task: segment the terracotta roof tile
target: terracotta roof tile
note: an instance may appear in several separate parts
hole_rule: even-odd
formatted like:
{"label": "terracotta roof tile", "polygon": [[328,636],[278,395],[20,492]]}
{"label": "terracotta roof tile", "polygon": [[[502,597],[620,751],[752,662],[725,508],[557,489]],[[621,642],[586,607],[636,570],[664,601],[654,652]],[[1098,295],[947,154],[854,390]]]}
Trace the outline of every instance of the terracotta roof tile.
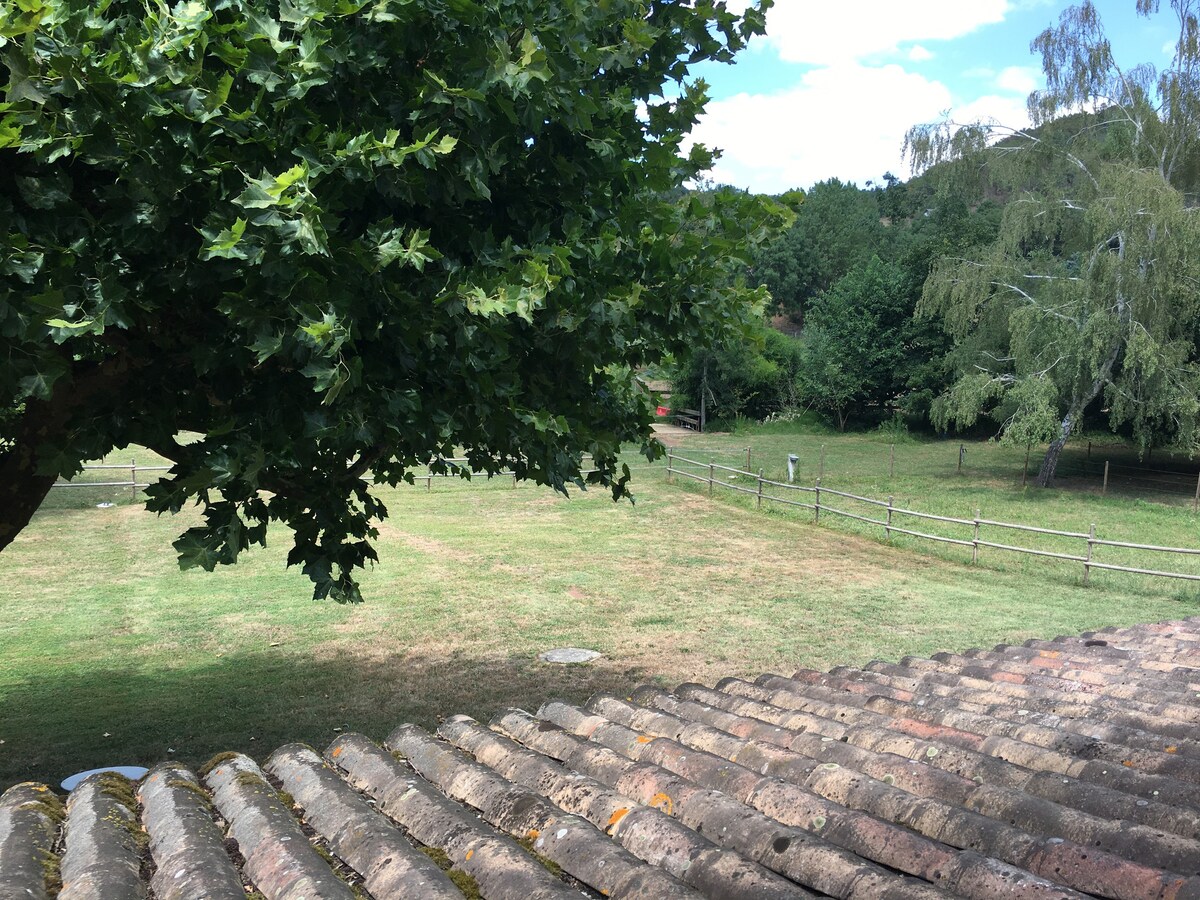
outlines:
{"label": "terracotta roof tile", "polygon": [[488,727],[461,715],[447,719],[435,734],[402,724],[380,746],[360,735],[343,735],[322,754],[302,745],[285,746],[260,765],[240,754],[222,754],[201,777],[174,763],[157,766],[136,786],[113,774],[88,777],[63,803],[45,785],[17,784],[0,795],[0,898],[243,898],[256,891],[269,900],[478,896],[519,900],[609,896],[645,900],[806,900],[934,900],[945,897],[1063,900],[1088,896],[1133,900],[1200,900],[1200,620],[1185,620],[889,662],[698,685],[638,688],[629,698],[598,695],[582,708],[552,700],[535,713],[505,710]]}

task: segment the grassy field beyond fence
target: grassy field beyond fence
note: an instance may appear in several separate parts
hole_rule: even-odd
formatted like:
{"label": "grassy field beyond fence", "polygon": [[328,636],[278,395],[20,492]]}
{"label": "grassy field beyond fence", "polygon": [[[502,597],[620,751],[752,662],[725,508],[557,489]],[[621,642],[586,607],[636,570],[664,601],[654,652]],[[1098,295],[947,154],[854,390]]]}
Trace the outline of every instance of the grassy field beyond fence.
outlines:
{"label": "grassy field beyond fence", "polygon": [[[986,520],[1085,534],[1094,526],[1102,540],[1200,549],[1200,519],[1189,505],[1159,503],[1113,490],[1105,497],[1068,479],[1048,490],[1021,484],[1025,450],[984,442],[902,440],[893,444],[886,435],[782,434],[770,429],[751,429],[733,435],[707,434],[682,438],[674,452],[696,463],[681,466],[707,479],[707,461],[731,467],[745,467],[748,448],[751,470],[773,481],[787,482],[787,455],[796,454],[796,485],[812,487],[820,476],[823,488],[846,492],[928,514],[970,520],[978,514]],[[1021,556],[995,548],[980,548],[980,563],[986,568],[1029,573],[1039,578],[1053,577],[1074,582],[1082,581],[1083,567],[1079,562]],[[1094,549],[1096,562],[1200,575],[1200,557],[1100,546]],[[980,537],[989,542],[1020,545],[1053,553],[1086,555],[1086,540],[1013,531],[985,525]],[[1168,581],[1096,569],[1091,579],[1131,591],[1152,590],[1186,598],[1200,595],[1197,582]],[[942,544],[894,533],[892,544],[959,562],[970,562],[973,548]],[[896,517],[897,526],[960,540],[973,538],[970,526]],[[829,515],[822,517],[822,525],[884,541],[884,528]],[[824,502],[856,515],[878,520],[885,511],[876,506],[830,495]],[[814,513],[768,502],[763,505],[769,513],[809,524]],[[717,489],[722,502],[753,508],[756,498],[740,492]],[[722,471],[724,484],[754,488],[753,481]],[[684,489],[706,493],[707,486],[684,479]],[[1031,454],[1030,470],[1035,470],[1041,457]],[[966,448],[959,468],[959,446]],[[791,498],[812,502],[812,495]]]}

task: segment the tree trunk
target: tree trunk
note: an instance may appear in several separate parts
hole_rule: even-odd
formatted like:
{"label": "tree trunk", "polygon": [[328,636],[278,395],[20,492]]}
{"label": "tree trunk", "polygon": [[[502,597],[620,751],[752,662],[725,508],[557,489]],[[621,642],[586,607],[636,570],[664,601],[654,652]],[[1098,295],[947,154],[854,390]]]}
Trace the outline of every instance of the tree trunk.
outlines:
{"label": "tree trunk", "polygon": [[43,445],[58,448],[69,446],[75,415],[87,407],[97,396],[118,391],[128,378],[129,366],[123,358],[111,358],[99,364],[85,364],[55,385],[49,400],[28,399],[10,446],[0,454],[0,551],[7,547],[30,521],[57,479],[59,472],[43,470],[38,452]]}
{"label": "tree trunk", "polygon": [[1053,483],[1056,469],[1061,453],[1071,435],[1076,417],[1075,411],[1073,410],[1067,413],[1062,422],[1059,436],[1051,442],[1043,459],[1037,476],[1034,484],[1039,487],[1048,487]]}
{"label": "tree trunk", "polygon": [[4,549],[28,523],[57,479],[55,475],[37,474],[37,456],[29,444],[19,442],[0,457],[0,550]]}
{"label": "tree trunk", "polygon": [[1059,437],[1049,445],[1034,483],[1039,487],[1048,487],[1053,483],[1057,464],[1062,450],[1067,442],[1067,437]]}
{"label": "tree trunk", "polygon": [[[1053,483],[1058,462],[1062,451],[1069,439],[1077,422],[1081,421],[1084,412],[1088,406],[1100,393],[1111,377],[1111,372],[1124,345],[1124,339],[1115,341],[1108,356],[1098,369],[1089,387],[1075,392],[1068,411],[1062,420],[1059,436],[1051,442],[1044,457],[1035,482],[1037,487],[1048,487]],[[1125,303],[1118,298],[1123,308]]]}

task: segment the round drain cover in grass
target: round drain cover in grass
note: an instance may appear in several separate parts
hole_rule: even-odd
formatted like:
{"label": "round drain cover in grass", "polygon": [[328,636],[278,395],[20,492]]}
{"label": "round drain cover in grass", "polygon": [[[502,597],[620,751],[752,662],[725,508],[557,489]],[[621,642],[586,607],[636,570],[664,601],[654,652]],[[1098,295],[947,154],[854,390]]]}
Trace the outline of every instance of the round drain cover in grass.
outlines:
{"label": "round drain cover in grass", "polygon": [[602,655],[596,651],[580,648],[556,648],[539,654],[538,659],[545,662],[568,664],[588,663],[598,658]]}
{"label": "round drain cover in grass", "polygon": [[116,773],[125,777],[132,781],[137,781],[146,775],[148,771],[145,767],[133,766],[112,766],[88,770],[68,777],[61,782],[62,789],[70,793],[82,780],[91,775],[108,772]]}

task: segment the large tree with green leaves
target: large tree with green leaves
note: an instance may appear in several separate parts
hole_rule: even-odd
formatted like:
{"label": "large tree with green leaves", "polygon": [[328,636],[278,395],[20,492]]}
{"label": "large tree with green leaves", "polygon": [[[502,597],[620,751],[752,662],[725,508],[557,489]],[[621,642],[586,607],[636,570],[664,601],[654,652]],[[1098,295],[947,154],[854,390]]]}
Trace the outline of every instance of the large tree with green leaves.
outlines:
{"label": "large tree with green leaves", "polygon": [[915,349],[910,339],[914,328],[912,290],[906,271],[900,266],[874,256],[865,263],[856,266],[811,303],[803,338],[804,349],[797,379],[802,403],[831,414],[839,430],[845,430],[853,410],[879,409],[894,403],[905,389],[906,364]]}
{"label": "large tree with green leaves", "polygon": [[[756,260],[755,273],[769,288],[779,309],[802,321],[809,305],[818,294],[827,289],[859,263],[864,263],[887,242],[888,235],[880,220],[880,212],[876,193],[833,178],[813,185],[796,207],[795,221],[777,240],[764,247]],[[789,196],[785,195],[780,200],[786,202]]]}
{"label": "large tree with green leaves", "polygon": [[[1193,198],[1200,169],[1200,27],[1193,0],[1171,0],[1179,32],[1172,66],[1160,72],[1148,64],[1127,70],[1117,64],[1095,7],[1089,2],[1069,9],[1031,45],[1041,54],[1047,87],[1029,98],[1034,127],[1010,133],[993,124],[922,126],[910,133],[908,146],[918,166],[943,160],[985,157],[1012,192],[996,243],[973,258],[945,258],[936,265],[924,287],[924,310],[942,317],[957,340],[955,355],[962,376],[934,410],[939,423],[969,425],[986,410],[1001,418],[1005,439],[1022,444],[1050,442],[1036,481],[1050,484],[1061,451],[1091,407],[1103,405],[1112,428],[1128,428],[1143,447],[1166,443],[1194,451],[1200,436],[1200,363],[1196,343],[1200,304],[1200,230]],[[1143,16],[1160,14],[1158,0],[1136,0]]]}
{"label": "large tree with green leaves", "polygon": [[176,542],[182,565],[210,569],[265,541],[270,521],[286,523],[295,535],[289,563],[303,566],[320,598],[360,599],[353,571],[376,557],[370,543],[386,510],[370,491],[372,482],[399,483],[416,467],[464,454],[477,472],[513,471],[556,489],[596,482],[624,495],[628,478],[616,455],[629,442],[653,455],[647,404],[634,385],[632,369],[699,346],[757,319],[763,297],[736,274],[779,212],[743,194],[680,198],[678,187],[710,166],[713,156],[701,146],[682,156],[680,146],[704,105],[704,87],[686,80],[689,63],[727,60],[763,27],[765,0],[734,16],[722,0],[217,0],[212,1],[24,0],[0,6],[0,160],[0,549],[25,526],[53,481],[117,446],[142,443],[174,461],[170,476],[150,491],[149,508],[169,512],[198,503],[205,519]]}

